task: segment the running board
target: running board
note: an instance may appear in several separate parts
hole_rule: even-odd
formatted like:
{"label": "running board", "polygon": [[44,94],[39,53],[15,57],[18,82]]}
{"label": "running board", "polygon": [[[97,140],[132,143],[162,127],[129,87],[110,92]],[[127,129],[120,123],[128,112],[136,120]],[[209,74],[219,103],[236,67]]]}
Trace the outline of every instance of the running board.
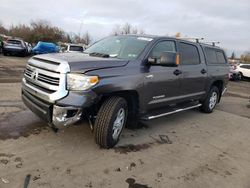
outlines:
{"label": "running board", "polygon": [[150,114],[141,118],[141,120],[145,120],[145,121],[154,119],[158,118],[172,114],[188,110],[199,107],[203,104],[196,104],[196,105],[184,107],[185,108],[180,108],[170,111],[163,113],[152,115],[154,114]]}

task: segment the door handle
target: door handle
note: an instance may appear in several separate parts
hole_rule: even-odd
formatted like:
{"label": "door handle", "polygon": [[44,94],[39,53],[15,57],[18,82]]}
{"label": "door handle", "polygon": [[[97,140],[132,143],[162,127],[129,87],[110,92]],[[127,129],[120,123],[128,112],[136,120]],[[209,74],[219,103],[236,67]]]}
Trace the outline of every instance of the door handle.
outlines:
{"label": "door handle", "polygon": [[207,73],[208,72],[204,69],[202,69],[201,72],[203,74]]}
{"label": "door handle", "polygon": [[183,74],[181,73],[183,72],[178,69],[177,69],[172,73],[175,74],[177,77],[179,74]]}

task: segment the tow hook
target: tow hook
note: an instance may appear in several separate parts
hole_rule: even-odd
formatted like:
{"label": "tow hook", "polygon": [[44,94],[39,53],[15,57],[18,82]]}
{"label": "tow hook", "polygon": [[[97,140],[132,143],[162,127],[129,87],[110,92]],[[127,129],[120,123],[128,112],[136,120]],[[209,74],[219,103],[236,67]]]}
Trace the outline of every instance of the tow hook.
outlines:
{"label": "tow hook", "polygon": [[94,123],[95,117],[92,115],[88,115],[90,116],[86,116],[88,117],[88,121],[90,126],[91,131],[93,132],[94,130]]}

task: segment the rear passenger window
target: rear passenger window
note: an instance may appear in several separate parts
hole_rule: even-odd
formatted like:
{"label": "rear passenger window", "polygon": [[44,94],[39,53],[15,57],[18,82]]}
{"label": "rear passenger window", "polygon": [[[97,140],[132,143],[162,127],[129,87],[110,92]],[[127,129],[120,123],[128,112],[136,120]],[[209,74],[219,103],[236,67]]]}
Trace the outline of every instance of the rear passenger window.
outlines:
{"label": "rear passenger window", "polygon": [[206,59],[209,65],[210,64],[221,64],[226,63],[226,60],[223,52],[221,51],[219,51],[215,49],[209,48],[205,48],[204,52],[205,50],[205,53]]}
{"label": "rear passenger window", "polygon": [[226,60],[224,54],[220,51],[216,51],[217,61],[219,63],[226,63]]}
{"label": "rear passenger window", "polygon": [[198,50],[196,46],[189,44],[184,43],[180,43],[180,48],[181,60],[181,64],[186,65],[190,65],[199,64],[200,62],[200,58]]}

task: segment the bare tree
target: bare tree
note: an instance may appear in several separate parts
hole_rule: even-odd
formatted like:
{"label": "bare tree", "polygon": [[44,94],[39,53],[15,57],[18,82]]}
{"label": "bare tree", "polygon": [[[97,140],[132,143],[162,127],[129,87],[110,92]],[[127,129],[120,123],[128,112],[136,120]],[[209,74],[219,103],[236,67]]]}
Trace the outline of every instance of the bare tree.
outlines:
{"label": "bare tree", "polygon": [[8,31],[7,30],[3,25],[1,21],[0,22],[0,34],[7,34]]}
{"label": "bare tree", "polygon": [[111,35],[120,35],[135,34],[145,34],[145,33],[143,29],[139,29],[136,27],[128,23],[125,23],[125,24],[121,26],[122,25],[115,25],[115,27],[114,27]]}
{"label": "bare tree", "polygon": [[91,41],[91,38],[89,32],[88,31],[82,36],[84,37],[82,37],[85,42],[83,42],[87,45],[89,45]]}
{"label": "bare tree", "polygon": [[241,55],[240,59],[241,61],[246,63],[250,63],[250,51],[249,51],[245,52],[245,53]]}

